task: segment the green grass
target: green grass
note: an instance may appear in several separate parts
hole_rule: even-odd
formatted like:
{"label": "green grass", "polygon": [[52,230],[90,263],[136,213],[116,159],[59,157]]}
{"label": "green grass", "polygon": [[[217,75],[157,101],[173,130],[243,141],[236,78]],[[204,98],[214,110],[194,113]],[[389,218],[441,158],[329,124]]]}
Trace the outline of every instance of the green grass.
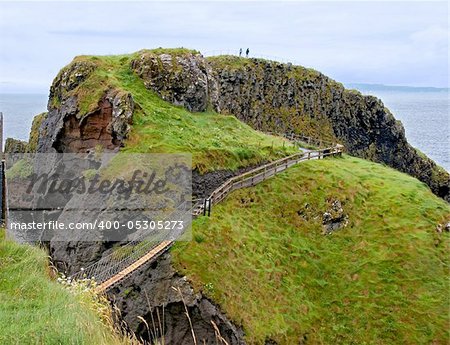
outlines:
{"label": "green grass", "polygon": [[238,57],[233,55],[219,55],[215,56],[207,57],[207,60],[214,66],[218,68],[224,69],[235,70],[243,69],[247,67],[252,67],[255,65],[254,60],[242,57]]}
{"label": "green grass", "polygon": [[[296,344],[305,336],[311,344],[449,344],[449,233],[436,233],[436,225],[450,220],[450,209],[448,204],[432,194],[426,186],[413,178],[381,165],[355,158],[345,157],[303,163],[253,188],[235,191],[224,202],[213,207],[211,218],[201,217],[193,222],[193,242],[176,245],[172,251],[175,265],[182,274],[186,274],[198,290],[202,290],[221,306],[231,319],[244,327],[248,344],[261,344],[269,337],[281,344]],[[327,236],[322,234],[322,216],[333,199],[339,199],[349,217],[349,226]]]}
{"label": "green grass", "polygon": [[[255,130],[238,120],[233,116],[226,116],[214,112],[192,113],[181,107],[175,106],[163,100],[155,93],[146,88],[143,81],[131,70],[131,62],[139,53],[129,55],[113,56],[83,56],[75,58],[74,62],[85,61],[91,63],[96,63],[97,67],[87,80],[72,91],[77,94],[80,106],[80,117],[96,108],[100,97],[110,88],[114,88],[131,93],[136,104],[132,129],[125,146],[124,152],[155,153],[169,153],[182,152],[193,153],[193,167],[198,169],[202,172],[221,169],[233,169],[276,159],[297,151],[288,141],[278,137],[264,134]],[[175,54],[190,53],[182,48],[181,50],[164,50],[165,52]],[[150,53],[154,51],[144,51]]]}
{"label": "green grass", "polygon": [[106,325],[96,311],[95,303],[84,295],[75,295],[66,290],[63,286],[51,279],[48,264],[48,258],[45,252],[38,248],[26,245],[20,245],[4,239],[4,231],[0,229],[0,344],[44,344],[48,345],[59,344],[123,344],[127,343],[114,335],[111,327]]}

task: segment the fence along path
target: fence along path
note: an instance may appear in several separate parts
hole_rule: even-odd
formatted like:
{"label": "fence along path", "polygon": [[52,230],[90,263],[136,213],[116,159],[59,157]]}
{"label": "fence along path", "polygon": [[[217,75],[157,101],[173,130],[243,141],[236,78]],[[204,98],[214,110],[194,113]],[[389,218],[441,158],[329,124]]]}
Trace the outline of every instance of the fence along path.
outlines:
{"label": "fence along path", "polygon": [[[313,150],[306,152],[299,152],[281,159],[268,163],[242,174],[229,179],[211,193],[209,197],[199,202],[194,203],[193,207],[186,208],[185,205],[178,208],[168,219],[185,219],[189,216],[197,217],[202,214],[210,213],[211,206],[221,201],[230,193],[235,190],[255,185],[303,161],[314,159],[322,159],[327,156],[341,155],[344,149],[342,145],[323,141],[303,136],[291,135],[284,135],[299,146],[303,143],[325,146],[325,148]],[[162,234],[159,241],[155,241],[154,237],[150,239],[146,237],[139,238],[119,248],[117,253],[113,252],[81,271],[73,275],[71,279],[80,279],[87,278],[94,279],[99,285],[95,288],[99,292],[103,292],[111,288],[145,264],[153,261],[168,250],[184,229],[176,233]]]}

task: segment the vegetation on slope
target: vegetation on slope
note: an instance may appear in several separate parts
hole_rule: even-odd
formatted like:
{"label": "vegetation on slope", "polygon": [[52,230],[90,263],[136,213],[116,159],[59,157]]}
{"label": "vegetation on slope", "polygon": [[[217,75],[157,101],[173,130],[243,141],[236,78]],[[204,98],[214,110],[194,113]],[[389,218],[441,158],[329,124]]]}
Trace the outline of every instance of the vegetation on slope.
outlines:
{"label": "vegetation on slope", "polygon": [[[248,103],[249,110],[253,115],[252,119],[258,119],[252,127],[270,131],[289,131],[318,138],[332,142],[338,142],[331,121],[326,115],[323,105],[333,103],[333,95],[336,90],[344,90],[343,85],[325,76],[321,73],[313,69],[294,65],[288,65],[275,61],[258,58],[247,58],[228,55],[221,55],[206,58],[215,71],[226,71],[226,75],[232,75],[241,79],[239,85],[241,95],[240,100]],[[301,94],[294,84],[317,88],[318,93],[311,98],[307,93]],[[263,100],[259,100],[254,92],[256,88]],[[223,108],[223,112],[233,112],[232,109]],[[238,95],[229,94],[225,97],[233,98]],[[252,120],[243,118],[244,121],[251,124]],[[286,89],[290,90],[286,95]],[[290,102],[284,102],[287,98]]]}
{"label": "vegetation on slope", "polygon": [[[176,266],[200,289],[218,303],[233,320],[244,327],[249,344],[260,344],[270,338],[282,344],[295,344],[306,337],[311,343],[372,344],[447,344],[449,340],[449,294],[449,233],[436,233],[436,225],[450,219],[449,205],[431,193],[426,186],[413,178],[381,165],[355,158],[345,157],[303,163],[253,188],[235,191],[222,203],[214,206],[211,218],[203,217],[194,221],[193,230],[194,241],[177,245],[172,251]],[[349,217],[349,226],[327,236],[323,235],[322,215],[330,207],[329,202],[339,199]]]}
{"label": "vegetation on slope", "polygon": [[[142,153],[151,152],[165,153],[182,152],[193,153],[193,166],[202,172],[220,169],[235,169],[239,167],[255,164],[268,160],[273,160],[294,152],[295,148],[282,138],[268,135],[255,131],[232,116],[225,116],[211,111],[202,113],[193,113],[164,101],[155,93],[146,88],[143,81],[131,70],[131,61],[138,56],[139,52],[134,54],[117,56],[82,56],[75,58],[72,64],[84,63],[88,66],[95,66],[93,71],[86,80],[69,92],[77,96],[79,105],[79,118],[96,109],[100,97],[112,88],[130,92],[136,105],[135,110],[132,129],[126,144],[125,151]],[[173,55],[186,54],[191,52],[183,49],[164,50]],[[164,51],[159,49],[155,53],[160,53]],[[58,100],[52,100],[54,104]]]}
{"label": "vegetation on slope", "polygon": [[111,323],[106,321],[109,305],[102,305],[88,292],[73,294],[51,278],[51,274],[48,264],[48,258],[45,252],[38,248],[26,245],[20,245],[4,238],[4,231],[0,229],[0,344],[119,344],[125,344],[130,342],[116,335]]}

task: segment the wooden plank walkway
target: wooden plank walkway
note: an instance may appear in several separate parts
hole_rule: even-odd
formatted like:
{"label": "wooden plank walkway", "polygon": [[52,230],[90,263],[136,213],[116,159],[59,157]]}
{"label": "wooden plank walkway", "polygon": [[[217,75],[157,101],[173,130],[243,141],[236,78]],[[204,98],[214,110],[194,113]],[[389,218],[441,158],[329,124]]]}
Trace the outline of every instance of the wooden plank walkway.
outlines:
{"label": "wooden plank walkway", "polygon": [[104,282],[96,287],[96,292],[102,292],[113,286],[119,282],[124,278],[137,269],[146,263],[153,259],[157,257],[169,249],[173,243],[173,241],[163,241],[132,264],[123,270]]}

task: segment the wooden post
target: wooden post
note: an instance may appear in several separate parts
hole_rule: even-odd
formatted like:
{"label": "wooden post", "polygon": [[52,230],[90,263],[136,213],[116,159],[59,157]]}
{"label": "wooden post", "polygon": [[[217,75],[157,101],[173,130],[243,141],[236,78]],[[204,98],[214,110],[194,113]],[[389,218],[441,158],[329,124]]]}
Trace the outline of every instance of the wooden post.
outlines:
{"label": "wooden post", "polygon": [[204,199],[203,210],[203,216],[207,215],[206,214],[206,199]]}
{"label": "wooden post", "polygon": [[210,217],[211,213],[211,199],[208,198],[207,200],[208,202],[208,217]]}

